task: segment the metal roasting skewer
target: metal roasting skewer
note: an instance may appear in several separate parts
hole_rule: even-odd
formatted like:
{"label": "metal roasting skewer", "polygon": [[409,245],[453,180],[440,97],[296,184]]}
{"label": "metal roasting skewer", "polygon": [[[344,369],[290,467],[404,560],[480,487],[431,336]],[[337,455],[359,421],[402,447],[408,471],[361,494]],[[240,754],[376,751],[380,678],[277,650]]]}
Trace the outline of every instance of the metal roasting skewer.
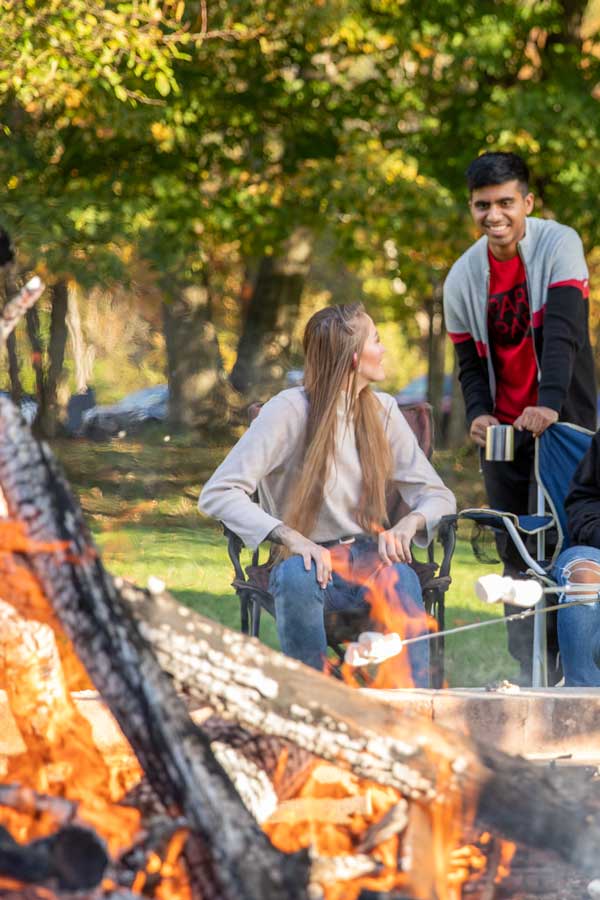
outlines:
{"label": "metal roasting skewer", "polygon": [[[519,620],[532,616],[568,608],[564,603],[540,608],[533,607],[520,612],[492,619],[430,633],[402,640],[402,646],[413,644],[418,642],[431,640],[438,637],[447,636],[500,623]],[[543,587],[543,594],[568,594],[573,595],[567,606],[586,605],[600,601],[600,584],[590,584],[586,586],[585,593],[575,593],[575,591],[581,592],[581,586],[552,586]],[[595,596],[589,596],[593,590]]]}
{"label": "metal roasting skewer", "polygon": [[[411,638],[401,639],[399,635],[394,633],[379,636],[375,633],[365,632],[359,636],[358,641],[348,645],[345,660],[351,667],[359,667],[373,663],[378,664],[391,657],[399,654],[407,646],[480,628],[510,621],[520,620],[533,616],[567,608],[564,603],[544,607],[530,597],[528,601],[531,605],[519,612],[496,618],[438,631],[430,632]],[[596,583],[559,586],[542,585],[537,581],[536,586],[539,592],[538,602],[544,594],[568,594],[570,598],[568,607],[598,602],[600,598],[600,584]],[[492,590],[493,602],[512,602],[513,598],[510,594],[496,593]],[[532,582],[516,581],[508,588],[517,587],[523,588]],[[512,579],[500,579],[500,581],[512,581]],[[389,641],[393,637],[395,642]]]}

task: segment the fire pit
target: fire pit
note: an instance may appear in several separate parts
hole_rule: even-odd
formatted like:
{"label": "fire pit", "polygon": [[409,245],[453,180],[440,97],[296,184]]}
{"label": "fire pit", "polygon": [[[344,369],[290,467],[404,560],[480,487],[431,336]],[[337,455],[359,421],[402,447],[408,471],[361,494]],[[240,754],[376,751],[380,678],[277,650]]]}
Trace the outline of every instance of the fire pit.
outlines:
{"label": "fire pit", "polygon": [[436,723],[467,735],[476,740],[492,744],[507,753],[518,754],[532,760],[547,761],[563,758],[581,764],[600,765],[600,691],[590,688],[521,688],[506,684],[486,689],[480,688],[448,689],[441,691],[409,690],[384,690],[374,692],[376,696],[404,710],[412,710]]}

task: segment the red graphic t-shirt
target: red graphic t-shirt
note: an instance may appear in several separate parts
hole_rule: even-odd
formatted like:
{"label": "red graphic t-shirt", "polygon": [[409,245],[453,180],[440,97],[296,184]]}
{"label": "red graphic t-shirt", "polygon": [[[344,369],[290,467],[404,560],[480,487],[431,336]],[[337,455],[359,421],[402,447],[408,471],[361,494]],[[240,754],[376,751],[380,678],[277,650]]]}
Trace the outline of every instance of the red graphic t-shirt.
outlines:
{"label": "red graphic t-shirt", "polygon": [[528,294],[524,266],[519,255],[505,261],[499,261],[488,251],[490,270],[490,278],[488,304],[488,327],[489,345],[496,378],[496,400],[494,414],[501,423],[512,423],[520,414],[526,406],[537,405],[538,389],[537,367],[534,348]]}

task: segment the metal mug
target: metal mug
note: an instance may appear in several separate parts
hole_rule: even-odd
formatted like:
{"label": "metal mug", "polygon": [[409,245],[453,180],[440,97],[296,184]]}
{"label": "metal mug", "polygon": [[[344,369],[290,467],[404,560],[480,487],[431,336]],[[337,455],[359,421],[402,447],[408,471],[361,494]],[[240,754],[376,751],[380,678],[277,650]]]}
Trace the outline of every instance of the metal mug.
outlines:
{"label": "metal mug", "polygon": [[512,425],[489,425],[486,430],[486,436],[485,457],[486,461],[501,461],[506,462],[514,460],[514,429]]}

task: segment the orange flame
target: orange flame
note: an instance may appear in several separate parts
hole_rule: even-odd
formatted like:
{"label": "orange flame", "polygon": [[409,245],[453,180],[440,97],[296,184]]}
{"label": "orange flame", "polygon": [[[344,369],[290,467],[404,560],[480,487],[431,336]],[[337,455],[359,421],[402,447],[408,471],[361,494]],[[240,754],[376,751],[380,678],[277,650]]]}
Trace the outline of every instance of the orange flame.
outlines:
{"label": "orange flame", "polygon": [[[426,633],[432,618],[407,597],[403,605],[399,605],[397,588],[398,574],[394,567],[370,556],[363,561],[352,561],[351,552],[344,544],[331,549],[332,568],[339,577],[362,588],[364,598],[369,605],[374,629],[384,634],[395,632],[403,640]],[[376,689],[414,687],[409,655],[404,648],[401,653],[380,663],[376,673],[368,685]],[[342,674],[346,682],[354,686],[359,686],[353,668],[345,664],[342,667]]]}
{"label": "orange flame", "polygon": [[[91,726],[74,702],[70,692],[93,686],[33,573],[17,554],[65,552],[65,545],[37,543],[30,540],[23,525],[11,520],[0,520],[0,686],[4,688],[12,715],[25,751],[7,758],[3,780],[24,786],[15,809],[0,805],[0,824],[7,828],[18,842],[25,843],[53,832],[60,825],[55,808],[40,810],[28,788],[53,797],[61,797],[76,803],[76,818],[88,824],[103,836],[112,855],[117,856],[131,846],[140,830],[141,818],[138,809],[117,804],[126,792],[139,780],[142,773],[131,749],[114,722],[115,733],[120,735],[122,750],[110,765],[96,744]],[[190,900],[191,892],[185,871],[179,861],[188,832],[180,830],[173,837],[163,859],[150,859],[145,873],[139,873],[140,890],[151,872],[160,876],[153,895],[162,900]]]}
{"label": "orange flame", "polygon": [[[0,673],[26,751],[8,761],[7,772],[10,779],[48,794],[77,801],[79,816],[105,837],[113,856],[129,848],[140,830],[140,815],[135,809],[119,806],[116,802],[141,775],[136,763],[114,771],[96,746],[91,729],[74,704],[69,691],[90,685],[86,674],[33,574],[14,553],[65,551],[62,546],[31,544],[19,523],[0,521]],[[448,760],[436,759],[438,779],[434,804],[409,803],[406,827],[380,841],[370,852],[378,870],[349,880],[340,879],[322,885],[326,900],[356,900],[363,888],[385,892],[398,889],[419,900],[435,895],[441,900],[460,900],[464,883],[485,871],[488,861],[484,849],[490,838],[483,834],[477,843],[464,843],[472,827],[475,798],[457,793]],[[274,845],[286,853],[310,846],[319,857],[358,854],[365,832],[393,808],[406,802],[395,789],[362,779],[334,766],[315,763],[295,797],[303,802],[291,820],[274,817],[262,826]],[[404,639],[423,632],[427,625],[422,609],[409,615],[396,605],[396,572],[390,566],[351,566],[347,547],[331,552],[336,573],[363,586],[373,619],[382,631],[396,631]],[[191,900],[191,888],[180,860],[187,833],[183,828],[175,833],[163,857],[151,853],[143,870],[138,872],[131,890],[134,896],[152,887],[157,900]],[[40,810],[24,789],[15,809],[0,806],[0,822],[22,843],[51,833],[58,825],[56,809]],[[380,665],[373,684],[378,687],[410,686],[413,682],[406,652]],[[494,880],[505,877],[515,846],[501,841]],[[274,779],[277,784],[287,764],[284,753]],[[21,884],[8,879],[0,879],[0,886],[20,889]],[[124,753],[133,756],[123,737]]]}
{"label": "orange flame", "polygon": [[367,830],[377,823],[394,807],[405,803],[407,812],[405,825],[399,827],[398,833],[385,837],[370,853],[377,871],[351,879],[320,883],[326,900],[355,900],[365,888],[383,893],[399,890],[417,900],[429,900],[433,895],[442,900],[460,900],[465,883],[481,878],[490,864],[498,868],[490,873],[496,882],[506,875],[509,858],[515,846],[500,841],[500,864],[487,857],[484,847],[492,838],[483,834],[477,843],[464,843],[472,825],[474,801],[456,791],[449,761],[438,760],[438,780],[435,803],[426,805],[411,801],[409,807],[396,790],[355,776],[347,770],[325,763],[317,764],[284,813],[277,811],[262,825],[273,844],[282,851],[289,853],[309,847],[317,858],[350,856],[361,852],[361,844]]}

